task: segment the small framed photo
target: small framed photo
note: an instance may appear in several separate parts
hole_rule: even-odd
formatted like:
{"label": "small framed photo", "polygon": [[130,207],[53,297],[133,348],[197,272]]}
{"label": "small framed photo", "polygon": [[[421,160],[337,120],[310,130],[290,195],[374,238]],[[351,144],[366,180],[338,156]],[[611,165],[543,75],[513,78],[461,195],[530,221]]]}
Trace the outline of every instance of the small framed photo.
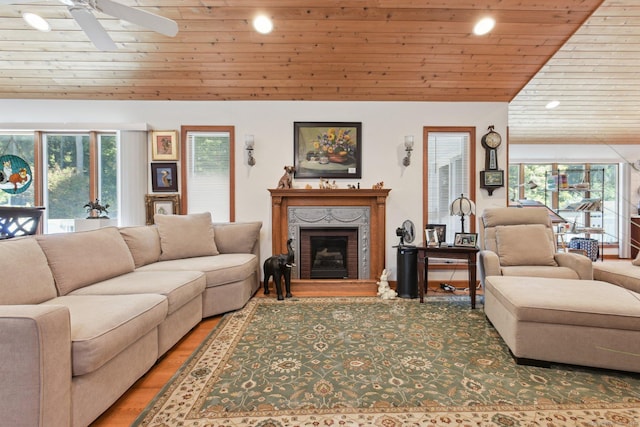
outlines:
{"label": "small framed photo", "polygon": [[439,243],[445,243],[446,241],[446,224],[427,224],[424,229],[433,229],[436,231]]}
{"label": "small framed photo", "polygon": [[492,171],[486,170],[488,171],[482,171],[481,177],[482,179],[482,185],[488,187],[500,187],[504,186],[504,170],[490,170]]}
{"label": "small framed photo", "polygon": [[454,246],[459,247],[477,247],[477,241],[478,233],[455,233]]}
{"label": "small framed photo", "polygon": [[152,131],[151,135],[152,143],[152,161],[173,160],[178,160],[178,131]]}
{"label": "small framed photo", "polygon": [[178,190],[177,163],[151,163],[151,170],[152,188],[153,192],[177,192]]}
{"label": "small framed photo", "polygon": [[149,225],[154,224],[154,214],[174,215],[179,214],[180,208],[180,200],[178,194],[166,195],[147,194],[145,197],[146,215],[146,224]]}

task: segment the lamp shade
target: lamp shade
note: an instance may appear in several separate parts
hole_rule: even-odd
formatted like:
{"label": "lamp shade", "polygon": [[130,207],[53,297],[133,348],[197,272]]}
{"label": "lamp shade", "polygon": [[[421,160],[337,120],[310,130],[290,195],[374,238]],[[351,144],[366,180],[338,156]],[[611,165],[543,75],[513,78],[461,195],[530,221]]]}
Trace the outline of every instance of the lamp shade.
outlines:
{"label": "lamp shade", "polygon": [[450,207],[450,215],[462,216],[469,215],[475,215],[475,208],[476,210],[475,204],[473,201],[461,194],[458,198],[453,201]]}

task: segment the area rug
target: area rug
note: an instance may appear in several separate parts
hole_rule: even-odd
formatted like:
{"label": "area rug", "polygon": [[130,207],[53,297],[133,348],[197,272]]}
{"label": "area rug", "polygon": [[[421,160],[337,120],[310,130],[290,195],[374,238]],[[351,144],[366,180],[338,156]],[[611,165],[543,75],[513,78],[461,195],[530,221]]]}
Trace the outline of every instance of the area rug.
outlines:
{"label": "area rug", "polygon": [[423,305],[414,300],[399,299],[384,301],[374,297],[340,298],[296,298],[282,302],[265,298],[253,298],[244,309],[227,315],[134,423],[135,426],[249,426],[272,427],[307,426],[554,426],[640,426],[640,375],[558,365],[547,368],[516,365],[498,334],[487,321],[482,309],[470,310],[468,299],[440,301],[429,299]]}

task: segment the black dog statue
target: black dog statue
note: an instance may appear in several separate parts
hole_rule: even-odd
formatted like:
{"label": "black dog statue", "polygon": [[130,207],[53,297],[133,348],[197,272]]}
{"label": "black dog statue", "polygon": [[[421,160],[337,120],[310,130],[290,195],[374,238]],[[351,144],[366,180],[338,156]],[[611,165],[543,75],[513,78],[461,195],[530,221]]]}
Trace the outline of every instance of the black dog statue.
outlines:
{"label": "black dog statue", "polygon": [[285,254],[275,255],[265,260],[263,267],[264,275],[264,294],[270,294],[268,283],[271,276],[273,277],[278,300],[284,300],[282,289],[282,278],[284,277],[287,299],[292,297],[290,284],[291,274],[291,269],[294,264],[294,252],[291,243],[293,239],[287,239],[287,247],[288,253]]}

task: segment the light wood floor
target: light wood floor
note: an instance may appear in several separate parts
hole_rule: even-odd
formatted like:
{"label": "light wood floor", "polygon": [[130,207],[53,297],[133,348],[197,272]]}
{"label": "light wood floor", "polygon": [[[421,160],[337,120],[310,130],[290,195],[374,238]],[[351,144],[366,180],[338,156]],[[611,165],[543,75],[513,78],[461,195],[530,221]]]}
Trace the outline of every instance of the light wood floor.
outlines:
{"label": "light wood floor", "polygon": [[[115,404],[93,423],[91,427],[117,427],[130,425],[199,345],[208,335],[218,323],[223,316],[216,316],[205,319],[178,343],[148,372],[131,387]],[[339,296],[375,296],[378,288],[374,285],[365,285],[359,284],[335,286],[329,285],[316,284],[314,285],[297,285],[293,290],[294,296],[298,297]],[[254,298],[276,298],[273,289],[269,295],[264,296],[263,291],[259,290]],[[429,294],[437,293],[444,295],[452,295],[430,287]],[[456,292],[456,294],[464,294],[464,292]]]}

